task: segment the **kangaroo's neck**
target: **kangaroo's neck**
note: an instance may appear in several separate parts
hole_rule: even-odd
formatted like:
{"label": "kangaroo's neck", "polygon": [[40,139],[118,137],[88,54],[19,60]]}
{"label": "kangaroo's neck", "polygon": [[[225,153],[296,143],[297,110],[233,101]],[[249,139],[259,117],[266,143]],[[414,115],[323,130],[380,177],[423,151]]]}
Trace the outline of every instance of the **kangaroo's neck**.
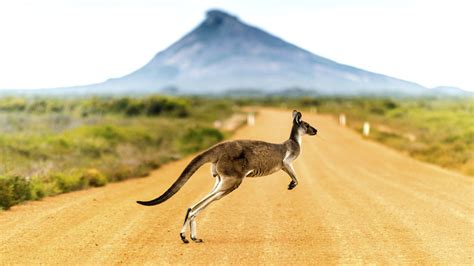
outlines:
{"label": "kangaroo's neck", "polygon": [[294,141],[299,145],[297,146],[301,146],[301,139],[302,137],[298,129],[299,128],[298,126],[294,124],[291,130],[290,136],[289,139]]}
{"label": "kangaroo's neck", "polygon": [[283,161],[287,163],[290,163],[297,158],[300,153],[301,149],[301,135],[298,129],[298,126],[294,125],[293,125],[289,139],[283,143],[284,148],[285,146],[286,152]]}

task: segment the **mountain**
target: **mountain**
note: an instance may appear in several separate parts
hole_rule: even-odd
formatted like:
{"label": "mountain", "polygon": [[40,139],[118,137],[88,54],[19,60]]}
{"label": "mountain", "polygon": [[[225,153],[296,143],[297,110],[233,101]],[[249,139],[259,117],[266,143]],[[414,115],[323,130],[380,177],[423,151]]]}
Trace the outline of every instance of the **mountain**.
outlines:
{"label": "mountain", "polygon": [[443,97],[473,97],[474,93],[463,90],[457,87],[449,86],[439,86],[429,90],[429,93],[434,96]]}
{"label": "mountain", "polygon": [[418,84],[348,66],[314,54],[285,41],[258,28],[245,23],[235,16],[218,10],[211,10],[207,12],[205,20],[189,33],[163,51],[159,52],[146,65],[130,74],[119,78],[110,79],[103,83],[84,86],[46,90],[51,94],[139,94],[160,93],[223,94],[229,91],[235,93],[250,91],[266,94],[285,93],[295,88],[300,92],[318,95],[343,95],[347,96],[364,95],[387,96],[422,96],[429,90]]}
{"label": "mountain", "polygon": [[133,73],[123,77],[109,80],[100,86],[104,89],[114,90],[126,88],[134,90],[159,90],[169,87],[175,87],[182,91],[189,93],[216,93],[228,90],[245,89],[258,89],[266,92],[282,90],[295,87],[313,90],[321,94],[351,95],[364,94],[399,94],[418,95],[424,92],[425,88],[417,84],[366,71],[353,67],[337,63],[333,61],[311,53],[255,27],[245,24],[236,17],[218,10],[207,11],[206,19],[196,28],[165,50],[159,53],[147,64]]}

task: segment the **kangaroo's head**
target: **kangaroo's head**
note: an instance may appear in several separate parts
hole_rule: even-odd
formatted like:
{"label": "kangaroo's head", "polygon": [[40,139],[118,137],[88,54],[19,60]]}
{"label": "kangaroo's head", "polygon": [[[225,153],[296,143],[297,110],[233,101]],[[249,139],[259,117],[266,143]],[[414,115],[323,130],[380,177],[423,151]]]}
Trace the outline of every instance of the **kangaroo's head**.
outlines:
{"label": "kangaroo's head", "polygon": [[302,120],[302,114],[299,112],[295,110],[293,112],[293,126],[295,126],[298,128],[298,132],[302,135],[306,134],[309,135],[316,135],[317,133],[317,129],[313,127],[308,123]]}

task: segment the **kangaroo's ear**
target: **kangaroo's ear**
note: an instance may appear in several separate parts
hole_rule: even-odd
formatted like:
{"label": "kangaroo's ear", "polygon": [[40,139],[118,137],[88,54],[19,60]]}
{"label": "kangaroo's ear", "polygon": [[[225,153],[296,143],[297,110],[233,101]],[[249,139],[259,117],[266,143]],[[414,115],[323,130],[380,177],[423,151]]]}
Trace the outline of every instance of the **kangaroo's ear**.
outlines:
{"label": "kangaroo's ear", "polygon": [[295,110],[293,110],[293,119],[295,123],[300,124],[302,115],[301,113]]}

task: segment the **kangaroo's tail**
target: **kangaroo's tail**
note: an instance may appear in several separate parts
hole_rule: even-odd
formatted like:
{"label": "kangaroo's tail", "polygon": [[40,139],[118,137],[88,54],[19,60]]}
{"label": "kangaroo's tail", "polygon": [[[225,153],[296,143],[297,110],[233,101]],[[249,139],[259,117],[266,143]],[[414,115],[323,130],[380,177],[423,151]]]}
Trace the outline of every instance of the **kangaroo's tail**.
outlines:
{"label": "kangaroo's tail", "polygon": [[189,179],[202,165],[206,163],[211,161],[211,156],[209,150],[195,157],[186,167],[178,178],[165,193],[160,196],[159,197],[149,201],[137,201],[137,203],[143,205],[147,206],[151,206],[159,204],[167,200],[173,196]]}

